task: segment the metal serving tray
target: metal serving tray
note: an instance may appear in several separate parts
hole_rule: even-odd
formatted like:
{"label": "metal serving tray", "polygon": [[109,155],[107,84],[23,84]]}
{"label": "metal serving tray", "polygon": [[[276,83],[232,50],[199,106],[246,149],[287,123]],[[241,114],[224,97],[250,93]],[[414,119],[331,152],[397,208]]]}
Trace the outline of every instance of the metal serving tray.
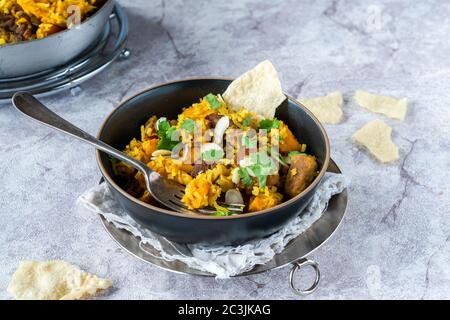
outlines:
{"label": "metal serving tray", "polygon": [[[306,295],[315,291],[319,285],[320,277],[320,272],[319,265],[314,261],[305,258],[312,253],[325,243],[335,232],[343,220],[346,211],[347,203],[347,189],[343,192],[331,198],[326,211],[311,227],[289,243],[283,252],[274,256],[272,260],[263,265],[258,265],[249,271],[238,276],[245,276],[265,272],[270,270],[277,269],[290,265],[292,266],[289,276],[289,282],[290,286],[295,293],[301,295]],[[124,229],[119,229],[100,216],[103,224],[106,230],[109,234],[118,244],[122,248],[134,256],[148,263],[165,270],[181,274],[186,274],[200,276],[215,276],[209,273],[188,267],[187,265],[179,261],[166,261],[159,257],[158,251],[152,247],[141,242],[140,239]],[[307,266],[313,267],[315,274],[315,282],[307,289],[298,289],[294,283],[295,273],[300,269]],[[341,173],[341,171],[334,161],[331,159],[328,172]]]}

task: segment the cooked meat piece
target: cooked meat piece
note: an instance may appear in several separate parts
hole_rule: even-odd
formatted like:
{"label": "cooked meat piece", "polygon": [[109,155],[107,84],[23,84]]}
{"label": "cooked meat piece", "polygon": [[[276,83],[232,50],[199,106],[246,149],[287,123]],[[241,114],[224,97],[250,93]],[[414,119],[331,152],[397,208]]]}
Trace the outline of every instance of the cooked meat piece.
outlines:
{"label": "cooked meat piece", "polygon": [[267,176],[267,183],[266,181],[267,186],[271,187],[272,186],[278,186],[280,181],[280,177],[277,173],[276,175],[271,175]]}
{"label": "cooked meat piece", "polygon": [[0,14],[0,28],[10,28],[14,26],[14,17],[10,16],[5,16]]}
{"label": "cooked meat piece", "polygon": [[31,18],[16,6],[16,7],[11,8],[15,11],[14,15],[8,14],[0,13],[0,37],[4,42],[8,43],[12,43],[31,39],[35,37],[33,34],[36,28],[32,24]]}
{"label": "cooked meat piece", "polygon": [[308,187],[311,183],[316,175],[318,165],[315,157],[307,155],[296,155],[291,158],[291,165],[285,181],[284,190],[285,194],[291,198],[296,196]]}
{"label": "cooked meat piece", "polygon": [[206,162],[204,161],[201,162],[203,163],[198,163],[194,165],[194,171],[193,169],[192,175],[194,178],[200,174],[206,172],[208,170],[208,166]]}
{"label": "cooked meat piece", "polygon": [[213,113],[214,114],[211,114],[206,117],[207,123],[209,128],[216,128],[214,127],[218,124],[217,123],[222,116],[221,116],[217,114]]}

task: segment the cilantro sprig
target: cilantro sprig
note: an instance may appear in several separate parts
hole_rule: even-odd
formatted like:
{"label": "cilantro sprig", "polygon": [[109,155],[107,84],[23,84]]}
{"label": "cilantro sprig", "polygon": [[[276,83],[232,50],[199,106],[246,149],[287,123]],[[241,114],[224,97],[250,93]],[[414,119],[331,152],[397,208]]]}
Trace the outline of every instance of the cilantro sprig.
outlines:
{"label": "cilantro sprig", "polygon": [[257,139],[256,139],[253,137],[247,136],[249,135],[245,135],[243,136],[242,137],[242,141],[241,141],[243,146],[250,149],[258,147],[257,146]]}
{"label": "cilantro sprig", "polygon": [[208,162],[212,162],[217,161],[223,158],[224,156],[224,151],[221,149],[209,149],[211,150],[207,150],[202,153],[203,159],[204,160]]}
{"label": "cilantro sprig", "polygon": [[165,120],[158,122],[158,133],[157,133],[160,139],[158,143],[157,148],[161,150],[167,150],[172,151],[175,146],[179,144],[179,140],[174,137],[174,133],[175,134],[177,130],[176,128],[171,126],[169,122]]}
{"label": "cilantro sprig", "polygon": [[158,131],[166,132],[171,126],[169,122],[165,119],[167,118],[160,118],[156,123],[156,124]]}
{"label": "cilantro sprig", "polygon": [[277,119],[269,120],[271,119],[264,119],[260,121],[259,125],[259,129],[269,130],[274,129],[279,129],[281,121]]}
{"label": "cilantro sprig", "polygon": [[221,105],[220,101],[211,93],[207,95],[203,98],[209,103],[210,107],[214,110],[217,110]]}
{"label": "cilantro sprig", "polygon": [[229,216],[233,214],[233,213],[227,210],[223,209],[223,210],[221,209],[217,210],[214,214],[213,212],[213,216]]}
{"label": "cilantro sprig", "polygon": [[286,167],[288,167],[288,162],[287,164],[286,160],[276,149],[272,148],[271,150],[271,154],[274,159],[275,159],[281,164]]}
{"label": "cilantro sprig", "polygon": [[287,154],[289,155],[287,156],[292,157],[296,155],[307,155],[307,154],[302,152],[296,151],[292,151]]}
{"label": "cilantro sprig", "polygon": [[193,133],[195,128],[195,121],[191,119],[185,119],[181,125],[181,128],[189,132],[189,133]]}
{"label": "cilantro sprig", "polygon": [[247,116],[243,121],[243,123],[242,121],[243,126],[248,127],[250,124],[252,120],[252,116]]}
{"label": "cilantro sprig", "polygon": [[250,175],[246,167],[241,167],[238,169],[238,173],[241,181],[244,185],[248,187],[249,186],[253,183],[253,180]]}
{"label": "cilantro sprig", "polygon": [[119,162],[120,161],[115,158],[109,155],[108,158],[112,166],[112,168],[114,175],[118,175],[118,172],[116,166]]}
{"label": "cilantro sprig", "polygon": [[[241,178],[246,175],[256,177],[258,180],[260,189],[263,189],[267,186],[267,176],[277,173],[278,168],[275,162],[268,156],[266,152],[261,151],[250,155],[250,165],[243,167],[241,167],[239,173]],[[243,173],[245,169],[246,174]]]}

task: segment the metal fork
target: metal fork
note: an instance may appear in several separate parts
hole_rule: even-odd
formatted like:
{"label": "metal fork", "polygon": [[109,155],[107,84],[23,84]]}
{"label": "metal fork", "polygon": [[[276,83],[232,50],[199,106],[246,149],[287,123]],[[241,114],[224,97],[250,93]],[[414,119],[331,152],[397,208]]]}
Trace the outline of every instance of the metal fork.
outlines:
{"label": "metal fork", "polygon": [[[173,210],[181,212],[195,212],[210,215],[215,214],[217,211],[211,208],[206,208],[195,210],[190,210],[181,200],[185,193],[185,186],[171,180],[161,177],[158,173],[149,175],[149,181],[147,185],[151,194],[160,202]],[[242,213],[245,207],[245,204],[227,204],[219,201],[218,204],[226,208],[232,213]],[[149,169],[147,170],[151,171],[153,170]]]}
{"label": "metal fork", "polygon": [[[190,214],[194,213],[207,214],[211,215],[215,214],[216,210],[206,208],[196,211],[188,209],[186,205],[181,200],[184,194],[184,186],[168,179],[155,172],[144,163],[133,158],[101,141],[82,130],[60,117],[49,109],[38,100],[30,94],[26,92],[19,92],[13,96],[12,101],[17,110],[36,121],[86,142],[94,146],[98,149],[132,166],[141,172],[145,179],[147,189],[153,197],[163,205],[175,211]],[[243,212],[244,205],[227,205],[224,205],[230,212],[239,213]]]}

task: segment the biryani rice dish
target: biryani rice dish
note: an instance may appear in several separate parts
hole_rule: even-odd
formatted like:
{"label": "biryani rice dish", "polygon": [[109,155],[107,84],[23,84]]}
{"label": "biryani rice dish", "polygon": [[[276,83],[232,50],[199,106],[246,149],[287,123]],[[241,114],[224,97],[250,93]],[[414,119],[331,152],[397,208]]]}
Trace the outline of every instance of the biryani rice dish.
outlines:
{"label": "biryani rice dish", "polygon": [[[254,113],[243,107],[236,111],[231,109],[220,95],[209,94],[183,110],[176,119],[152,116],[141,128],[141,135],[131,140],[124,150],[128,155],[147,164],[150,168],[162,175],[185,186],[185,194],[181,201],[190,209],[213,208],[217,217],[236,214],[227,210],[223,203],[240,203],[246,206],[242,214],[269,209],[297,195],[307,188],[318,174],[318,164],[316,158],[308,153],[308,146],[301,143],[284,122],[276,118],[268,119]],[[147,203],[156,204],[147,190],[143,175],[135,169],[125,163],[111,159],[114,173],[122,187],[131,195]]]}
{"label": "biryani rice dish", "polygon": [[28,40],[45,38],[50,35],[67,29],[70,24],[78,21],[81,22],[96,12],[103,4],[106,0],[0,0],[0,45],[15,43]]}

